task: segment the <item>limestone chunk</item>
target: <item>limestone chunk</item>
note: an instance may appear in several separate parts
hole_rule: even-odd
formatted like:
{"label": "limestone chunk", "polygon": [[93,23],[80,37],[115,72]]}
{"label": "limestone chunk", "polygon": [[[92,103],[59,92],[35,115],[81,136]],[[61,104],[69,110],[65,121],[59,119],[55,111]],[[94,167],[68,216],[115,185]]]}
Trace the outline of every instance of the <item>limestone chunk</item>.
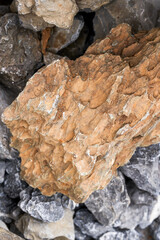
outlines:
{"label": "limestone chunk", "polygon": [[36,73],[29,81],[24,90],[10,106],[4,111],[2,119],[10,129],[13,136],[11,145],[19,151],[22,159],[21,166],[21,175],[33,188],[39,188],[42,194],[50,196],[57,192],[61,192],[77,202],[84,202],[93,191],[104,188],[116,173],[116,169],[128,162],[137,147],[150,145],[160,141],[160,29],[153,29],[148,32],[142,32],[132,35],[130,25],[122,24],[112,30],[106,38],[91,45],[84,55],[74,61],[64,58],[56,60]]}

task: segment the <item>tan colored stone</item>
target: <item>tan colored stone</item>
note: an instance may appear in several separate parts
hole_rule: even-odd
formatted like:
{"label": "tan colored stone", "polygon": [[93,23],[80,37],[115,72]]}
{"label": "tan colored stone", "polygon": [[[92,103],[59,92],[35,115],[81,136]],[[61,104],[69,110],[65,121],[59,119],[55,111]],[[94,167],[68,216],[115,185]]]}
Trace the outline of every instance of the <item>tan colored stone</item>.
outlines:
{"label": "tan colored stone", "polygon": [[113,0],[76,0],[76,2],[79,8],[82,9],[88,9],[88,8],[92,10],[93,11],[97,10],[98,9],[102,6],[111,2]]}
{"label": "tan colored stone", "polygon": [[126,24],[121,24],[112,30],[106,38],[91,45],[83,56],[73,61],[66,59],[55,60],[49,65],[38,71],[28,82],[24,90],[12,104],[4,111],[3,120],[12,131],[12,146],[18,149],[22,158],[21,169],[21,175],[32,187],[39,188],[44,195],[51,195],[58,191],[67,195],[76,202],[84,202],[92,192],[98,189],[104,188],[116,172],[117,168],[125,164],[131,157],[137,147],[160,142],[160,29],[153,29],[147,33],[143,32],[132,36],[130,26]]}
{"label": "tan colored stone", "polygon": [[0,240],[22,240],[24,239],[16,235],[11,232],[6,230],[7,229],[1,228],[0,229]]}
{"label": "tan colored stone", "polygon": [[23,233],[25,238],[30,239],[38,240],[47,239],[63,239],[74,240],[75,238],[74,230],[73,217],[73,213],[71,210],[67,209],[66,208],[64,217],[60,220],[56,222],[53,222],[47,223],[37,220],[26,214],[23,215],[16,223],[17,228]]}
{"label": "tan colored stone", "polygon": [[[15,1],[11,4],[14,5],[14,9],[17,8],[18,12],[20,15],[24,15],[32,13],[40,17],[47,23],[53,25],[53,24],[61,28],[67,28],[71,26],[73,21],[74,16],[75,16],[78,11],[78,8],[76,4],[75,0],[44,0],[46,1],[40,0],[13,0]],[[32,23],[31,25],[35,25],[35,22],[34,24]],[[25,23],[26,25],[26,20]]]}

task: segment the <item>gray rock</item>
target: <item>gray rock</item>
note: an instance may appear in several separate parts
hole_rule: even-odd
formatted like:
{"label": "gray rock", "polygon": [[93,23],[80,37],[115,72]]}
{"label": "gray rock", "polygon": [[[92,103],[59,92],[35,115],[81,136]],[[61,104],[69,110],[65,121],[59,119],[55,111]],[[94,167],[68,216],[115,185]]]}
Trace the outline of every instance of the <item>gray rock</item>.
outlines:
{"label": "gray rock", "polygon": [[4,184],[4,192],[11,198],[18,198],[21,191],[25,189],[27,186],[27,184],[23,181],[21,180],[20,175],[20,159],[16,159],[6,164],[6,174]]}
{"label": "gray rock", "polygon": [[108,232],[104,234],[104,235],[99,238],[99,240],[142,240],[142,236],[137,232],[134,230],[130,231],[126,231],[122,232],[114,231],[116,232]]}
{"label": "gray rock", "polygon": [[130,202],[130,199],[127,193],[126,187],[125,183],[124,178],[121,172],[120,171],[118,177],[114,177],[105,189],[96,191],[90,195],[90,196],[85,203],[88,209],[92,212],[95,217],[101,224],[110,225],[113,223],[128,206]]}
{"label": "gray rock", "polygon": [[150,230],[154,239],[155,240],[160,240],[160,217],[154,221],[150,226]]}
{"label": "gray rock", "polygon": [[78,240],[90,240],[94,239],[92,238],[87,235],[82,233],[80,229],[76,226],[75,227],[75,239]]}
{"label": "gray rock", "polygon": [[46,52],[43,57],[45,65],[47,65],[51,63],[56,60],[62,59],[63,57],[57,54],[55,54],[51,52]]}
{"label": "gray rock", "polygon": [[21,91],[25,85],[26,82],[29,78],[34,72],[38,68],[40,67],[42,59],[42,55],[40,51],[40,42],[37,33],[25,29],[21,27],[17,14],[9,13],[0,18],[0,82],[12,90]]}
{"label": "gray rock", "polygon": [[129,194],[131,199],[131,203],[128,208],[125,209],[118,219],[114,222],[113,227],[118,227],[122,229],[134,229],[138,226],[142,229],[144,229],[150,225],[160,214],[160,196],[156,197],[151,195],[147,192],[143,191],[139,189],[134,185],[129,185],[130,189]]}
{"label": "gray rock", "polygon": [[150,0],[152,1],[146,0],[116,0],[100,8],[96,13],[95,18],[93,22],[95,34],[95,36],[94,40],[98,39],[99,38],[103,38],[108,34],[111,29],[112,28],[121,23],[127,23],[131,25],[134,32],[135,31],[136,32],[142,30],[148,30],[156,26],[156,25],[158,10],[159,5],[158,0]]}
{"label": "gray rock", "polygon": [[62,49],[66,47],[76,40],[78,38],[81,31],[84,25],[84,23],[83,18],[75,18],[71,27],[72,28],[64,29],[56,27],[55,26],[52,30],[51,36],[48,42],[47,49],[47,50],[51,52],[56,53]]}
{"label": "gray rock", "polygon": [[[8,130],[6,126],[1,120],[1,116],[5,108],[9,105],[10,105],[13,100],[14,100],[15,96],[12,92],[8,91],[6,91],[6,89],[0,85],[0,159],[12,159],[17,156],[16,155],[17,151],[12,148],[9,146],[10,138],[10,133],[9,128]],[[1,167],[2,173],[1,173],[3,176],[3,170]],[[1,45],[0,47],[1,49]],[[0,57],[1,59],[1,55]]]}
{"label": "gray rock", "polygon": [[135,153],[132,157],[130,161],[124,166],[120,168],[123,173],[124,174],[128,177],[132,179],[137,186],[139,188],[148,192],[149,192],[154,195],[160,195],[160,180],[159,182],[160,176],[160,144],[156,144],[148,147],[138,148],[137,149]]}
{"label": "gray rock", "polygon": [[5,161],[0,161],[0,184],[3,183],[4,179],[5,172],[6,166],[6,165]]}
{"label": "gray rock", "polygon": [[81,235],[81,237],[86,235],[91,237],[95,239],[96,239],[106,232],[114,229],[111,229],[113,228],[100,224],[90,212],[86,209],[81,209],[77,211],[74,219],[74,223],[76,227],[80,230],[83,235]]}
{"label": "gray rock", "polygon": [[63,217],[64,213],[64,209],[61,202],[62,194],[56,194],[50,197],[44,196],[40,193],[40,191],[36,189],[32,189],[31,187],[28,187],[20,193],[20,199],[21,199],[18,205],[22,210],[30,215],[35,218],[44,222],[54,222],[59,220]]}

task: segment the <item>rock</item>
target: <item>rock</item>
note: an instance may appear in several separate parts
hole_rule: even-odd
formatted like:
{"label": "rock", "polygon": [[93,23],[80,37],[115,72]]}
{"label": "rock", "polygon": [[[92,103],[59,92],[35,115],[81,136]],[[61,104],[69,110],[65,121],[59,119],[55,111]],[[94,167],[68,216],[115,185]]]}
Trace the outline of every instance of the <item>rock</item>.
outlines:
{"label": "rock", "polygon": [[10,12],[10,10],[9,6],[5,5],[0,5],[0,16],[6,15],[5,14]]}
{"label": "rock", "polygon": [[5,177],[4,186],[4,192],[11,198],[18,198],[21,191],[27,187],[27,186],[26,182],[22,181],[20,177],[20,159],[16,159],[11,162],[7,163],[6,168],[6,173],[7,173]]}
{"label": "rock", "polygon": [[78,227],[78,228],[84,236],[88,236],[93,238],[96,239],[106,232],[110,230],[112,230],[112,228],[101,224],[97,221],[96,220],[94,216],[86,209],[81,209],[77,211],[75,215],[74,222],[75,226]]}
{"label": "rock", "polygon": [[34,31],[40,31],[48,27],[52,27],[55,25],[53,24],[49,24],[43,20],[44,19],[38,16],[33,13],[29,13],[24,15],[19,15],[19,18],[22,23],[22,26],[25,28],[30,29]]}
{"label": "rock", "polygon": [[74,18],[73,24],[70,29],[64,29],[56,27],[52,29],[51,37],[50,38],[48,42],[47,49],[47,50],[51,52],[56,53],[62,49],[66,47],[76,40],[78,38],[81,31],[84,25],[83,19]]}
{"label": "rock", "polygon": [[21,199],[18,205],[22,210],[30,215],[35,218],[43,221],[44,222],[54,222],[59,220],[63,218],[64,212],[63,205],[62,207],[61,200],[61,194],[56,194],[51,197],[47,197],[42,195],[38,190],[35,190],[29,187],[28,187],[20,193],[20,199]]}
{"label": "rock", "polygon": [[154,195],[160,195],[160,181],[156,180],[160,178],[160,144],[155,144],[157,145],[152,145],[148,147],[138,148],[132,157],[128,164],[127,164],[121,168],[121,171],[128,177],[132,179],[137,186],[139,188],[148,192],[149,192]]}
{"label": "rock", "polygon": [[132,240],[130,239],[135,240],[142,240],[142,236],[137,232],[134,230],[130,230],[132,231],[117,232],[119,231],[112,232],[108,232],[104,234],[104,235],[99,238],[99,240]]}
{"label": "rock", "polygon": [[[9,146],[10,138],[10,132],[5,125],[5,124],[2,123],[1,118],[2,113],[7,106],[15,99],[15,96],[10,91],[6,91],[6,89],[0,85],[0,159],[13,159],[16,155],[16,151],[12,148]],[[2,178],[1,181],[2,183],[4,172],[4,163],[0,163],[3,167],[1,165],[1,172],[0,174]]]}
{"label": "rock", "polygon": [[116,173],[116,169],[128,162],[137,147],[150,145],[160,141],[160,125],[159,121],[160,111],[160,86],[159,82],[160,74],[160,68],[159,64],[160,58],[160,29],[154,29],[146,33],[142,32],[134,36],[129,25],[123,24],[113,29],[110,34],[104,40],[96,42],[90,46],[83,56],[73,61],[66,59],[57,60],[37,72],[29,81],[23,92],[17,98],[3,113],[2,118],[13,134],[11,146],[19,150],[22,159],[21,168],[21,175],[32,187],[37,188],[45,195],[50,196],[57,192],[61,192],[76,202],[84,202],[93,191],[104,188]]}
{"label": "rock", "polygon": [[147,192],[141,190],[136,187],[137,186],[132,185],[130,188],[131,194],[130,192],[131,203],[128,208],[126,208],[117,220],[113,223],[113,227],[117,228],[118,227],[122,229],[129,229],[133,230],[134,229],[138,226],[142,229],[144,229],[150,225],[160,214],[160,197],[154,197]]}
{"label": "rock", "polygon": [[44,59],[44,61],[45,65],[49,65],[51,63],[56,60],[62,59],[63,57],[56,54],[50,52],[46,52],[43,57]]}
{"label": "rock", "polygon": [[6,166],[6,165],[5,161],[0,161],[0,184],[3,183],[4,179],[5,172]]}
{"label": "rock", "polygon": [[80,229],[76,226],[75,227],[75,239],[78,240],[93,240],[93,238],[92,238],[87,235],[82,233]]}
{"label": "rock", "polygon": [[150,230],[154,239],[155,240],[160,240],[160,217],[156,219],[150,226]]}
{"label": "rock", "polygon": [[0,221],[0,228],[2,228],[6,230],[8,230],[8,228],[6,224],[1,220]]}
{"label": "rock", "polygon": [[73,218],[73,213],[71,210],[67,209],[65,211],[64,217],[60,220],[56,222],[45,223],[41,221],[39,221],[33,218],[26,214],[23,215],[16,223],[17,228],[23,233],[25,238],[30,239],[38,240],[45,239],[54,239],[58,237],[63,237],[66,239],[70,240],[74,240],[75,238],[74,231]]}
{"label": "rock", "polygon": [[113,1],[114,0],[93,0],[95,1],[91,0],[76,0],[76,2],[78,6],[81,10],[87,9],[91,9],[93,11],[97,10],[99,8],[103,5],[107,4]]}
{"label": "rock", "polygon": [[130,202],[130,199],[128,195],[123,175],[119,172],[119,176],[113,178],[110,182],[107,187],[102,190],[94,191],[96,192],[92,193],[85,203],[85,204],[95,217],[101,224],[108,225],[112,225],[116,219],[120,216],[120,214],[124,212],[128,206]]}
{"label": "rock", "polygon": [[[78,11],[78,8],[76,4],[75,0],[55,0],[54,2],[51,0],[47,0],[43,1],[41,0],[37,1],[35,0],[31,0],[26,2],[25,0],[14,0],[14,3],[13,3],[16,7],[20,15],[34,14],[39,17],[41,18],[40,22],[44,21],[47,24],[51,24],[51,26],[55,25],[58,27],[63,28],[67,28],[71,27],[73,20],[74,17]],[[40,25],[38,22],[38,18],[37,20],[36,17],[32,15],[32,19],[35,23],[28,21],[28,26],[30,22],[32,27],[34,26],[35,31],[37,29],[35,28],[39,29]],[[25,22],[27,21],[24,16],[23,19],[24,20],[25,18]],[[45,27],[44,23],[41,24]],[[36,25],[37,22],[37,26]]]}
{"label": "rock", "polygon": [[24,29],[21,27],[17,14],[9,13],[0,18],[0,76],[0,82],[10,89],[17,91],[21,91],[25,85],[25,84],[28,79],[40,65],[42,62],[42,55],[40,51],[40,42],[38,39],[38,35],[29,30]]}
{"label": "rock", "polygon": [[0,227],[0,239],[3,240],[20,240],[24,239],[14,234],[9,231],[8,231],[5,229]]}

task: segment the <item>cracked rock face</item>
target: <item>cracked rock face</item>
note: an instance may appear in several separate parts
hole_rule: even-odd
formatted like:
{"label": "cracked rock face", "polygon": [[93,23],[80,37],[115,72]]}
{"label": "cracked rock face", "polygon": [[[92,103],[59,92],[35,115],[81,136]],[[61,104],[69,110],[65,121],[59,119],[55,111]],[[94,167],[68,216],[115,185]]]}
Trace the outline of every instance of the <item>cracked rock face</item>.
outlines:
{"label": "cracked rock face", "polygon": [[[78,8],[76,4],[75,0],[44,0],[46,1],[40,0],[28,0],[30,1],[22,0],[15,0],[14,3],[17,9],[19,14],[22,15],[32,14],[33,15],[34,27],[36,31],[36,21],[38,26],[39,26],[38,19],[39,17],[43,19],[40,21],[44,21],[44,28],[45,26],[45,22],[47,25],[47,23],[51,25],[51,26],[55,25],[58,27],[63,28],[67,28],[71,27],[73,20],[74,17],[78,11]],[[23,17],[22,21],[25,20],[26,23],[26,21],[24,17]],[[38,16],[37,20],[36,16]]]}
{"label": "cracked rock face", "polygon": [[19,150],[22,159],[21,168],[21,175],[33,188],[39,188],[42,194],[50,196],[58,191],[78,202],[84,202],[93,191],[104,188],[115,174],[118,167],[127,163],[138,146],[146,146],[160,141],[160,125],[159,121],[160,113],[160,64],[160,29],[154,29],[148,32],[141,32],[135,35],[131,34],[131,27],[126,24],[121,24],[112,30],[110,34],[103,41],[98,41],[91,45],[83,56],[73,61],[66,59],[57,60],[37,72],[29,81],[23,92],[17,98],[5,111],[2,118],[12,132],[12,146]]}
{"label": "cracked rock face", "polygon": [[38,35],[29,30],[22,28],[19,21],[17,14],[9,13],[0,18],[0,76],[0,82],[9,88],[16,91],[16,92],[20,91],[24,88],[25,84],[28,79],[34,72],[42,61],[42,55],[40,51],[40,42],[38,39]]}

